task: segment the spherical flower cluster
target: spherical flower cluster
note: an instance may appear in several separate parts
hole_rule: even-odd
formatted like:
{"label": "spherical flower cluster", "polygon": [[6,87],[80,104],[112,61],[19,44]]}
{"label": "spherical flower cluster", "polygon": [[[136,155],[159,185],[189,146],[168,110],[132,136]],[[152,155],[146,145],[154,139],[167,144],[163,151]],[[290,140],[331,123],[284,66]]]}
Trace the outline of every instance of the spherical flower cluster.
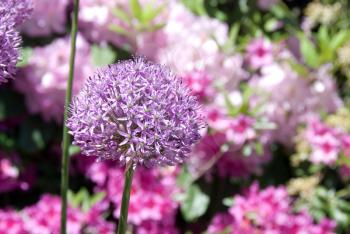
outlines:
{"label": "spherical flower cluster", "polygon": [[88,81],[71,105],[71,113],[67,123],[71,133],[74,137],[74,144],[80,146],[84,155],[96,155],[102,158],[119,160],[122,164],[130,160],[135,163],[147,166],[160,165],[172,165],[183,162],[189,152],[192,145],[200,138],[199,131],[202,126],[199,113],[199,106],[196,99],[174,74],[166,67],[137,58],[106,67],[100,70],[92,77]]}
{"label": "spherical flower cluster", "polygon": [[[32,114],[40,113],[47,122],[53,120],[59,123],[62,121],[63,117],[65,96],[69,67],[69,58],[70,38],[64,38],[62,39],[58,39],[47,46],[43,47],[38,47],[34,49],[33,54],[28,61],[28,65],[19,71],[18,78],[15,83],[17,90],[24,94],[26,98],[26,103],[29,110]],[[83,37],[78,35],[77,40],[77,46],[75,64],[75,68],[73,88],[73,93],[78,93],[85,80],[92,72],[93,67],[90,52],[90,47]]]}
{"label": "spherical flower cluster", "polygon": [[68,0],[57,0],[54,4],[49,0],[33,0],[34,9],[32,17],[26,22],[25,22],[21,28],[24,33],[30,36],[35,37],[49,36],[53,33],[58,33],[63,34],[66,30],[67,7],[69,2]]}
{"label": "spherical flower cluster", "polygon": [[[231,234],[254,233],[261,233],[265,234],[272,233],[279,233],[290,234],[299,233],[322,234],[334,234],[335,223],[327,219],[323,219],[319,224],[314,224],[314,222],[310,215],[305,211],[297,213],[294,213],[291,205],[291,201],[284,187],[269,187],[263,190],[259,190],[258,184],[253,184],[245,195],[236,195],[234,204],[229,210],[230,219],[227,215],[221,214],[215,217],[212,223],[207,230],[214,234],[216,230],[228,230]],[[226,223],[226,228],[224,227]]]}
{"label": "spherical flower cluster", "polygon": [[248,44],[247,49],[247,57],[248,63],[252,68],[257,69],[270,64],[274,61],[273,56],[273,47],[272,43],[268,40],[264,38],[258,38],[253,40]]}
{"label": "spherical flower cluster", "polygon": [[20,49],[21,39],[17,30],[16,27],[20,24],[29,16],[31,9],[30,1],[22,1],[18,0],[14,1],[5,0],[0,3],[0,63],[0,84],[7,81],[8,78],[13,78],[16,70],[16,65],[20,55]]}
{"label": "spherical flower cluster", "polygon": [[33,6],[32,0],[3,0],[0,4],[0,9],[5,9],[11,16],[11,17],[14,21],[16,27],[21,25],[22,24],[32,16]]}

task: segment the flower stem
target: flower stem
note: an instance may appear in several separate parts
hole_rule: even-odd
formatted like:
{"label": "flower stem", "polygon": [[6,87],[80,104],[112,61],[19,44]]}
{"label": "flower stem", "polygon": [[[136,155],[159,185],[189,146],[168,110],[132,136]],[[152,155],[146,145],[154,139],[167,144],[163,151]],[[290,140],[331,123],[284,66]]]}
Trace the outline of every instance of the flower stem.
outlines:
{"label": "flower stem", "polygon": [[125,234],[127,229],[127,224],[128,210],[130,197],[130,193],[131,189],[132,181],[134,170],[134,166],[131,164],[127,166],[125,172],[125,178],[123,194],[121,208],[120,213],[120,217],[118,227],[118,234]]}
{"label": "flower stem", "polygon": [[78,18],[79,0],[74,0],[74,7],[72,20],[71,35],[70,63],[69,66],[69,75],[67,83],[67,87],[65,103],[63,130],[62,156],[61,179],[61,227],[60,234],[66,234],[67,207],[67,193],[68,185],[69,155],[68,151],[71,139],[68,133],[68,129],[65,124],[67,120],[69,111],[69,106],[71,101],[72,95],[72,89],[74,73],[74,65],[76,49],[76,42],[78,23]]}

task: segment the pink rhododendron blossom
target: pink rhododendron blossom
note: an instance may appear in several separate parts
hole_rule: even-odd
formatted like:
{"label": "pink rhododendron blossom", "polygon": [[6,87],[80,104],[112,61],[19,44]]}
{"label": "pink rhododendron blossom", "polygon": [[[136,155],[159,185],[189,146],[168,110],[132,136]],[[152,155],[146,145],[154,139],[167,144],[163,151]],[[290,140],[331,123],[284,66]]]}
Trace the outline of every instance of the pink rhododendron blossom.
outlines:
{"label": "pink rhododendron blossom", "polygon": [[[139,225],[144,221],[160,221],[170,216],[173,217],[178,206],[178,202],[173,199],[174,194],[180,191],[176,185],[174,168],[155,169],[145,169],[141,167],[135,171],[132,184],[128,219],[131,224]],[[107,200],[112,202],[115,208],[114,215],[118,219],[120,211],[120,203],[123,191],[123,184],[119,182],[124,180],[124,172],[122,168],[116,168],[112,162],[102,161],[104,162],[93,163],[87,172],[87,176],[89,177],[97,184],[96,189],[98,190],[107,191]]]}
{"label": "pink rhododendron blossom", "polygon": [[209,127],[216,130],[221,131],[227,129],[228,122],[227,119],[226,111],[224,108],[217,106],[206,106],[206,108],[204,110],[204,116],[206,117],[206,121]]}
{"label": "pink rhododendron blossom", "polygon": [[30,36],[36,37],[49,36],[54,33],[58,33],[61,34],[66,32],[66,28],[67,8],[70,0],[58,0],[53,4],[51,0],[33,0],[34,8],[33,14],[29,20],[25,22],[21,28],[24,33]]}
{"label": "pink rhododendron blossom", "polygon": [[[129,214],[128,218],[130,223],[139,224],[145,220],[162,220],[163,218],[173,214],[178,206],[177,202],[174,201],[172,197],[177,190],[174,177],[172,176],[163,177],[155,171],[137,169],[134,175],[130,199],[129,210]],[[122,169],[109,170],[109,180],[107,186],[108,192],[108,196],[117,208],[114,213],[115,217],[119,217],[120,211],[120,204],[123,188],[121,182],[124,174]]]}
{"label": "pink rhododendron blossom", "polygon": [[282,63],[280,64],[274,64],[263,67],[260,76],[254,76],[250,84],[256,91],[256,95],[259,95],[260,99],[266,99],[264,106],[264,115],[269,118],[271,122],[276,123],[277,127],[272,133],[272,138],[277,141],[289,146],[293,143],[290,139],[294,136],[297,126],[307,120],[308,116],[319,113],[320,111],[333,112],[342,106],[342,102],[337,94],[335,84],[329,72],[329,66],[322,67],[308,77],[302,77],[292,70],[288,63]]}
{"label": "pink rhododendron blossom", "polygon": [[176,229],[174,222],[174,217],[168,218],[170,217],[163,217],[165,218],[161,221],[148,220],[144,221],[139,225],[137,227],[136,234],[177,234],[181,233]]}
{"label": "pink rhododendron blossom", "polygon": [[10,154],[0,151],[0,182],[1,184],[0,189],[0,193],[5,193],[16,189],[27,190],[33,182],[35,178],[33,169],[29,164],[27,168],[20,170],[20,161],[18,155],[12,153]]}
{"label": "pink rhododendron blossom", "polygon": [[203,17],[196,16],[183,6],[182,4],[174,2],[170,6],[170,10],[166,25],[161,30],[165,39],[165,45],[156,51],[156,55],[154,59],[160,63],[164,63],[173,68],[180,76],[184,76],[195,71],[205,72],[209,77],[213,77],[218,82],[224,83],[229,87],[236,87],[239,81],[247,77],[242,68],[243,60],[241,55],[237,54],[226,54],[219,48],[223,46],[228,38],[228,26],[217,20],[202,16]]}
{"label": "pink rhododendron blossom", "polygon": [[273,47],[272,43],[268,40],[264,38],[258,38],[253,40],[252,40],[247,47],[247,59],[250,66],[255,69],[261,68],[261,67],[272,64],[274,60],[273,57]]}
{"label": "pink rhododendron blossom", "polygon": [[0,210],[0,233],[3,234],[25,234],[29,233],[25,231],[24,223],[20,215],[16,212],[12,210]]}
{"label": "pink rhododendron blossom", "polygon": [[340,130],[329,127],[325,124],[321,122],[318,118],[311,118],[308,122],[308,124],[304,134],[305,134],[305,138],[310,145],[311,148],[310,161],[317,164],[324,164],[329,165],[334,163],[338,159],[338,155],[342,149],[341,144],[340,138],[341,134]]}
{"label": "pink rhododendron blossom", "polygon": [[209,75],[202,71],[194,71],[184,75],[182,78],[185,84],[186,85],[190,88],[194,95],[196,95],[200,100],[204,100],[214,95],[214,89],[212,86],[212,79]]}
{"label": "pink rhododendron blossom", "polygon": [[231,223],[232,225],[233,219],[232,215],[225,213],[220,213],[216,215],[215,215],[207,230],[209,234],[225,233],[224,231],[229,231]]}
{"label": "pink rhododendron blossom", "polygon": [[[248,156],[244,156],[242,152],[242,145],[237,146],[237,145],[228,146],[225,134],[221,133],[216,133],[216,134],[204,136],[200,142],[196,145],[192,152],[192,157],[190,157],[189,164],[190,170],[194,173],[201,170],[201,167],[207,162],[214,158],[218,158],[218,160],[215,167],[211,168],[207,173],[211,173],[216,172],[219,176],[224,177],[245,177],[255,173],[259,173],[262,165],[269,161],[270,157],[268,149],[264,149],[263,155],[259,155],[254,152]],[[225,148],[229,148],[225,150]]]}
{"label": "pink rhododendron blossom", "polygon": [[[61,204],[61,199],[57,196],[47,195],[43,195],[38,203],[30,207],[25,208],[23,212],[26,230],[30,230],[30,234],[58,234],[60,231]],[[83,226],[83,214],[78,210],[72,207],[68,207],[67,214],[67,225],[68,233],[73,234],[79,234]]]}
{"label": "pink rhododendron blossom", "polygon": [[234,118],[231,120],[229,120],[227,132],[226,130],[226,137],[229,142],[233,142],[238,145],[242,144],[246,141],[253,140],[256,136],[256,131],[255,131],[253,126],[255,122],[255,120],[249,116],[239,115],[238,117]]}
{"label": "pink rhododendron blossom", "polygon": [[[47,46],[35,48],[32,56],[30,57],[28,65],[20,71],[19,70],[18,78],[15,83],[16,88],[25,95],[27,107],[31,113],[40,113],[46,121],[53,120],[57,122],[61,122],[63,118],[65,96],[69,67],[69,58],[70,38],[65,38],[63,39],[57,39]],[[77,93],[80,89],[83,83],[92,73],[93,67],[90,56],[90,47],[83,37],[78,35],[77,40],[77,49],[76,54],[73,93]]]}
{"label": "pink rhododendron blossom", "polygon": [[253,233],[270,234],[294,234],[298,233],[319,234],[335,234],[335,222],[327,219],[323,219],[317,224],[315,224],[313,219],[305,210],[298,213],[293,212],[291,200],[285,188],[283,187],[267,187],[266,189],[260,190],[258,185],[255,182],[248,190],[245,194],[235,196],[234,200],[234,204],[229,210],[229,214],[223,215],[222,214],[215,216],[208,229],[209,233],[215,233],[214,230],[228,230],[230,234],[249,234]]}

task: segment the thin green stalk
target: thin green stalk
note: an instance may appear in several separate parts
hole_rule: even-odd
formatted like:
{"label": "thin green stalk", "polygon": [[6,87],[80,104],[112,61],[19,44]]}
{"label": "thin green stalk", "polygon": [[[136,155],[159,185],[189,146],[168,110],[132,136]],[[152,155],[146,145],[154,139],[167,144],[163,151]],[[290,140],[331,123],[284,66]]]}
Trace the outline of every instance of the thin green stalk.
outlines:
{"label": "thin green stalk", "polygon": [[71,140],[68,133],[68,129],[65,124],[67,120],[69,111],[69,106],[71,101],[72,95],[72,89],[74,73],[74,67],[76,48],[76,41],[78,24],[78,20],[79,0],[74,0],[74,6],[72,22],[71,35],[71,42],[69,71],[69,75],[67,83],[67,87],[65,103],[63,130],[62,156],[61,179],[61,211],[61,234],[66,234],[66,228],[67,206],[67,193],[68,185],[69,155],[68,151],[70,144]]}
{"label": "thin green stalk", "polygon": [[120,214],[119,222],[118,227],[118,234],[125,234],[127,230],[127,226],[128,210],[129,206],[130,194],[132,182],[133,175],[134,169],[134,167],[131,163],[130,165],[128,165],[125,171],[125,178],[123,194],[121,207]]}

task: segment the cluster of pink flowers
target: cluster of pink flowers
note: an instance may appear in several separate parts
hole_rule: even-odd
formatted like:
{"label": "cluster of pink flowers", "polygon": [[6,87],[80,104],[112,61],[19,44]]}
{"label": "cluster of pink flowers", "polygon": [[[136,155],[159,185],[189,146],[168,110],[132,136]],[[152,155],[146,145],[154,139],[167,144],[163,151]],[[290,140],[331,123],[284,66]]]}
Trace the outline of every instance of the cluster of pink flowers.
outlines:
{"label": "cluster of pink flowers", "polygon": [[[30,58],[27,66],[19,71],[18,78],[15,83],[17,90],[24,94],[26,98],[26,103],[29,110],[32,114],[40,113],[46,121],[52,121],[61,122],[63,118],[64,104],[64,100],[68,76],[69,66],[69,58],[70,38],[63,38],[61,39],[57,39],[52,43],[47,46],[34,48],[33,54]],[[73,93],[77,93],[86,79],[92,74],[93,67],[90,52],[90,46],[82,36],[78,35],[77,42],[77,47],[75,63],[75,75],[74,80]]]}
{"label": "cluster of pink flowers", "polygon": [[269,151],[263,146],[262,152],[257,152],[254,148],[250,154],[245,156],[242,150],[244,146],[250,147],[249,144],[254,142],[263,140],[263,138],[256,138],[256,134],[257,132],[252,125],[254,120],[247,116],[239,116],[229,121],[228,129],[225,131],[214,133],[216,134],[205,135],[199,143],[195,147],[192,153],[193,155],[190,159],[189,164],[191,169],[194,173],[201,171],[201,167],[207,162],[217,158],[216,168],[212,168],[208,173],[215,171],[222,177],[246,177],[253,173],[259,174],[261,171],[261,167],[264,163],[268,162],[270,158]]}
{"label": "cluster of pink flowers", "polygon": [[[17,234],[58,234],[60,231],[61,200],[59,196],[44,194],[37,203],[18,212],[11,210],[0,210],[0,233]],[[73,234],[89,233],[94,234],[111,234],[115,232],[115,224],[105,221],[100,210],[93,208],[87,212],[84,212],[80,209],[69,206],[67,212],[67,223],[68,233]]]}
{"label": "cluster of pink flowers", "polygon": [[[174,223],[176,211],[179,205],[175,200],[173,196],[180,190],[176,185],[175,171],[167,167],[163,170],[147,169],[140,167],[134,173],[130,199],[128,221],[137,226],[138,233],[168,233],[176,233]],[[124,172],[122,168],[115,167],[115,164],[105,161],[91,164],[87,169],[87,175],[92,181],[96,183],[96,191],[107,191],[107,200],[113,204],[114,210],[113,215],[119,219],[120,209],[120,203],[123,191],[123,184]]]}
{"label": "cluster of pink flowers", "polygon": [[263,190],[260,190],[258,184],[253,184],[244,195],[237,195],[234,199],[234,204],[229,210],[229,214],[219,214],[215,217],[208,228],[208,232],[212,234],[227,231],[232,234],[243,234],[258,233],[265,234],[276,233],[293,234],[298,233],[321,234],[334,234],[335,223],[327,219],[323,219],[317,224],[315,224],[312,218],[305,210],[297,213],[293,212],[291,200],[285,188],[283,187],[274,187],[270,186]]}
{"label": "cluster of pink flowers", "polygon": [[303,134],[303,138],[308,144],[310,148],[310,156],[309,160],[315,164],[334,165],[342,152],[346,157],[349,157],[350,135],[340,129],[328,126],[318,118],[312,117],[308,120],[306,128]]}
{"label": "cluster of pink flowers", "polygon": [[0,189],[0,193],[8,192],[16,189],[27,190],[33,182],[34,178],[33,170],[29,167],[23,171],[19,167],[19,158],[16,154],[12,153],[11,154],[0,151],[0,181],[1,185]]}
{"label": "cluster of pink flowers", "polygon": [[332,66],[328,64],[322,66],[317,70],[308,74],[299,74],[292,68],[291,63],[298,63],[289,50],[282,45],[274,45],[274,48],[270,48],[271,44],[263,38],[253,40],[248,46],[247,55],[252,66],[260,67],[259,73],[254,73],[249,83],[251,87],[255,89],[257,95],[261,99],[265,98],[264,105],[265,115],[273,122],[277,124],[277,130],[273,132],[272,136],[273,140],[283,143],[289,147],[293,142],[289,140],[295,135],[297,126],[302,123],[304,123],[309,115],[318,113],[322,111],[329,113],[335,111],[342,106],[342,102],[336,91],[336,86],[330,72]]}

